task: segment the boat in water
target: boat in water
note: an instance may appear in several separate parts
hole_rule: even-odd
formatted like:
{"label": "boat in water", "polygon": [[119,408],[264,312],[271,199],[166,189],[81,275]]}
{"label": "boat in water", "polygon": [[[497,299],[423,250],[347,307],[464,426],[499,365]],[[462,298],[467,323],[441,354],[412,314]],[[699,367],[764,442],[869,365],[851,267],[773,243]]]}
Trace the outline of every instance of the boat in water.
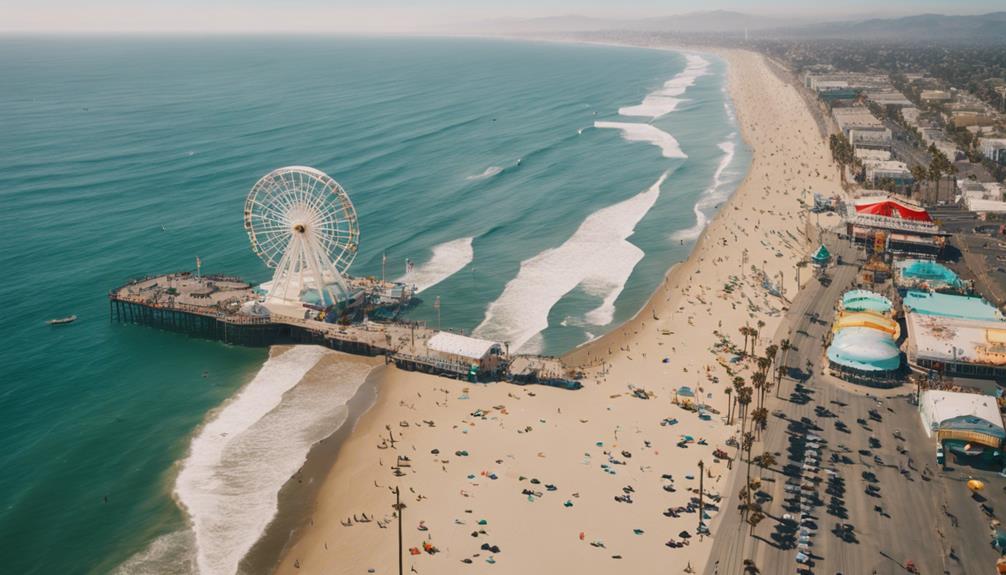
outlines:
{"label": "boat in water", "polygon": [[66,317],[61,318],[51,319],[46,322],[49,325],[62,325],[71,323],[77,320],[77,315],[71,315]]}

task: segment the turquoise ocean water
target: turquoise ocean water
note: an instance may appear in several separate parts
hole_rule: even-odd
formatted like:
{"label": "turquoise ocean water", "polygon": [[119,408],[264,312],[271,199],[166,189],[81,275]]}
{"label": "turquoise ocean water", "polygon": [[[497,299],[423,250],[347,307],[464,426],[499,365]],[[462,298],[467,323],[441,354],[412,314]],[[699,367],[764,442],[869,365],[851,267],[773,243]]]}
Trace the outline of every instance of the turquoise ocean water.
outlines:
{"label": "turquoise ocean water", "polygon": [[[0,356],[0,564],[10,573],[105,573],[186,527],[187,517],[172,498],[176,474],[204,417],[254,377],[266,357],[266,350],[237,348],[109,322],[106,291],[135,275],[191,268],[199,255],[206,271],[232,273],[263,282],[270,274],[251,252],[240,221],[244,196],[261,175],[287,164],[311,165],[329,173],[347,189],[357,208],[363,238],[352,273],[380,275],[382,254],[388,253],[387,276],[401,276],[410,257],[425,300],[412,317],[434,321],[433,297],[442,298],[442,325],[521,343],[526,350],[560,354],[636,313],[671,263],[685,258],[697,233],[697,217],[709,217],[741,179],[749,161],[723,90],[725,63],[706,54],[704,66],[677,53],[624,48],[464,39],[84,38],[0,38],[0,263],[9,278],[0,287],[4,344]],[[619,108],[639,106],[648,97],[669,112],[660,117],[619,115]],[[594,127],[595,121],[652,124],[648,133]],[[44,320],[73,313],[81,318],[73,325],[53,329]]]}

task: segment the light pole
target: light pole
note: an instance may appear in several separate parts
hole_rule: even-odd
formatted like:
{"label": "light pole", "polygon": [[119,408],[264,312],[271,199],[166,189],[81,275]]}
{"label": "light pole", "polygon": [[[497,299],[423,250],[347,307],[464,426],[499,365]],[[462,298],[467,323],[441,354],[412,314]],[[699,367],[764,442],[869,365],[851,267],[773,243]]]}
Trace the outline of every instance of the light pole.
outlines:
{"label": "light pole", "polygon": [[704,513],[704,491],[703,487],[704,473],[704,463],[701,459],[698,463],[700,471],[699,503],[699,522],[697,531],[701,534],[704,529],[704,521],[703,517]]}
{"label": "light pole", "polygon": [[393,507],[396,510],[398,519],[398,553],[399,575],[404,575],[403,560],[403,544],[402,521],[402,517],[403,511],[406,506],[400,502],[400,494],[398,486],[396,486],[395,491],[396,501]]}

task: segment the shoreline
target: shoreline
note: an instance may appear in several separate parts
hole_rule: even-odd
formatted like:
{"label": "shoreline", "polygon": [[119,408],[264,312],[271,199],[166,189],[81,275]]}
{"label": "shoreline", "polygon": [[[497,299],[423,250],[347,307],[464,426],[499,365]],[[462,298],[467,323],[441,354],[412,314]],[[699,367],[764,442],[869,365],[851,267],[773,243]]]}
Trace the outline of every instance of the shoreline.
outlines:
{"label": "shoreline", "polygon": [[[392,571],[396,532],[369,524],[339,525],[339,520],[361,512],[380,520],[391,520],[389,484],[401,484],[408,508],[405,514],[406,548],[428,542],[440,552],[406,557],[419,571],[448,572],[465,568],[460,561],[490,562],[507,572],[576,569],[589,573],[623,569],[642,572],[655,561],[670,561],[702,571],[713,538],[696,538],[686,548],[668,549],[661,544],[683,528],[694,529],[694,515],[672,519],[659,514],[660,508],[681,503],[698,482],[688,476],[699,458],[707,462],[706,492],[723,490],[736,479],[722,462],[710,464],[712,451],[735,431],[718,420],[703,421],[669,403],[681,384],[693,386],[704,403],[725,414],[724,383],[724,354],[714,351],[721,336],[737,338],[737,327],[765,320],[762,334],[773,334],[788,303],[768,294],[744,267],[759,264],[767,278],[794,267],[811,245],[798,197],[801,183],[840,190],[824,141],[803,131],[813,119],[797,93],[769,70],[763,56],[748,52],[703,50],[727,61],[727,87],[741,135],[753,154],[747,175],[702,231],[687,259],[672,266],[649,299],[632,318],[563,356],[578,365],[604,362],[603,371],[591,366],[583,390],[571,392],[549,388],[468,384],[387,368],[371,374],[377,386],[377,401],[357,420],[320,485],[301,533],[291,535],[276,568],[278,573]],[[388,426],[401,423],[398,453],[373,451]],[[386,457],[406,454],[411,460],[403,478],[392,477]],[[709,446],[683,445],[689,449],[662,456],[684,434],[706,439]],[[627,483],[634,487],[635,505],[611,500]],[[640,401],[627,392],[635,385],[655,394],[651,401]],[[547,536],[551,553],[534,555],[520,550],[532,548]],[[662,472],[672,472],[679,494],[667,495]],[[781,283],[786,294],[796,293],[796,279],[784,273]],[[620,453],[633,455],[631,465],[610,464]],[[499,554],[479,549],[483,541],[499,546]],[[744,260],[735,251],[741,246],[755,254]],[[551,481],[557,485],[555,494],[540,488]],[[676,425],[665,427],[659,424],[673,414]],[[485,520],[487,527],[473,527],[476,517]],[[630,47],[675,50],[668,47]]]}
{"label": "shoreline", "polygon": [[376,366],[346,404],[348,411],[346,420],[334,433],[311,447],[301,468],[281,488],[277,498],[277,512],[262,535],[241,561],[238,572],[261,573],[273,571],[286,550],[298,537],[303,528],[310,524],[313,507],[325,478],[347,439],[355,429],[361,417],[377,404],[379,393],[378,389],[383,370],[388,366]]}

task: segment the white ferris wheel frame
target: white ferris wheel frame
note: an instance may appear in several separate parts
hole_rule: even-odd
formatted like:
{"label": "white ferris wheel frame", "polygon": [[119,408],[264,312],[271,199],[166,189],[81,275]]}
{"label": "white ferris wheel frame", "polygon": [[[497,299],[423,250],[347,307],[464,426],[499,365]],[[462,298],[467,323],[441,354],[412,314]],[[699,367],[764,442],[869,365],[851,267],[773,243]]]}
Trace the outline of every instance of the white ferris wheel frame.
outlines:
{"label": "white ferris wheel frame", "polygon": [[359,228],[355,209],[344,188],[326,174],[314,168],[303,166],[290,166],[274,170],[259,179],[248,194],[244,211],[244,224],[253,250],[274,273],[268,299],[281,302],[299,302],[304,290],[313,290],[318,294],[320,302],[335,303],[348,292],[344,275],[352,263],[358,250]]}

